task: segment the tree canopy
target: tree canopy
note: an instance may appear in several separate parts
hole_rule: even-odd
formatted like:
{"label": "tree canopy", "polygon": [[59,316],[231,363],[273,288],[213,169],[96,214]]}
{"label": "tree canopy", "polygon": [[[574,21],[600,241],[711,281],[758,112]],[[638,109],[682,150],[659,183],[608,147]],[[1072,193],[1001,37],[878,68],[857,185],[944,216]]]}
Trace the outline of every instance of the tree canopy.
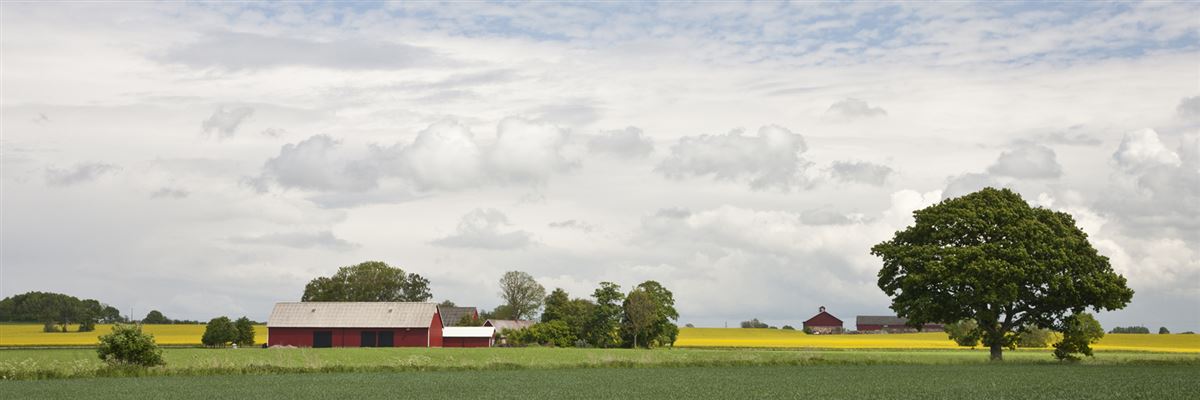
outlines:
{"label": "tree canopy", "polygon": [[537,282],[532,276],[527,273],[519,271],[509,271],[504,274],[500,281],[500,296],[511,312],[515,319],[533,319],[541,308],[546,294],[544,287]]}
{"label": "tree canopy", "polygon": [[409,274],[400,269],[379,261],[370,261],[351,266],[342,267],[332,276],[313,279],[306,286],[301,301],[345,301],[378,302],[390,301],[405,302],[420,302],[429,300],[432,296],[429,287],[429,281],[417,274]]}
{"label": "tree canopy", "polygon": [[150,310],[147,314],[145,318],[143,318],[142,323],[147,324],[168,324],[172,323],[172,320],[166,317],[164,314],[157,310]]}
{"label": "tree canopy", "polygon": [[1133,291],[1126,286],[1126,279],[1113,271],[1107,258],[1097,252],[1069,214],[1030,206],[1016,193],[1007,189],[986,188],[977,192],[956,198],[914,212],[915,224],[896,233],[892,239],[875,245],[871,253],[882,258],[883,266],[878,275],[878,286],[893,299],[891,308],[914,324],[933,323],[969,319],[977,321],[985,345],[990,347],[992,360],[1002,359],[1002,348],[1014,342],[1017,328],[1027,325],[1046,328],[1089,307],[1097,311],[1123,308],[1132,299]]}
{"label": "tree canopy", "polygon": [[81,331],[90,331],[97,322],[111,323],[121,321],[121,316],[117,309],[92,299],[80,299],[69,295],[57,293],[35,291],[16,295],[0,300],[0,321],[13,322],[41,322],[46,324],[48,330],[60,330],[66,333],[69,324],[78,323]]}
{"label": "tree canopy", "polygon": [[[638,292],[644,293],[653,310],[653,314],[649,318],[648,325],[639,330],[636,334],[628,329],[624,332],[624,342],[635,347],[639,344],[648,347],[673,345],[678,335],[678,327],[675,321],[678,319],[678,313],[674,306],[673,293],[656,281],[650,280],[637,285],[631,293]],[[625,312],[622,321],[626,327],[632,326],[634,316],[631,312],[629,298],[627,295],[624,306]]]}

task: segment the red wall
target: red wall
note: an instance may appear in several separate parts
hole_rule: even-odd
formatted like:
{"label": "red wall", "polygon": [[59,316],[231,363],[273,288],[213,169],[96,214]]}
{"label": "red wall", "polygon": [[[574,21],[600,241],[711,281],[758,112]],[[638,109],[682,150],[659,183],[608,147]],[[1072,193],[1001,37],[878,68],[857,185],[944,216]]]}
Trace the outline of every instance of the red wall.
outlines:
{"label": "red wall", "polygon": [[445,337],[443,347],[491,347],[491,338],[485,337]]}
{"label": "red wall", "polygon": [[[270,327],[268,334],[268,342],[269,346],[286,345],[301,347],[313,347],[313,331],[333,331],[333,347],[360,347],[361,331],[392,331],[394,336],[394,347],[426,347],[429,342],[429,328],[393,328],[389,329],[369,328],[286,328]],[[437,334],[440,339],[440,325],[438,325]]]}
{"label": "red wall", "polygon": [[440,312],[435,312],[429,330],[428,347],[443,347],[442,324]]}

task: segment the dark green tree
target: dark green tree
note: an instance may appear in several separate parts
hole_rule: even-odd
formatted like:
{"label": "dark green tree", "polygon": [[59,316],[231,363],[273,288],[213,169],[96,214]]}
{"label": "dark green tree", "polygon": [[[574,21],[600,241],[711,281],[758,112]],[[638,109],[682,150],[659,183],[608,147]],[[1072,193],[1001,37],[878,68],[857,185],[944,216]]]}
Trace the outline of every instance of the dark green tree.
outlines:
{"label": "dark green tree", "polygon": [[973,348],[979,345],[981,334],[979,330],[976,321],[972,319],[966,319],[956,322],[945,324],[944,329],[950,339],[956,342],[960,346]]}
{"label": "dark green tree", "polygon": [[1060,329],[1063,335],[1060,342],[1054,344],[1054,356],[1061,361],[1077,361],[1081,358],[1075,354],[1081,354],[1089,357],[1093,356],[1093,352],[1089,345],[1101,339],[1104,335],[1104,330],[1098,321],[1091,315],[1087,313],[1079,313],[1066,317]]}
{"label": "dark green tree", "polygon": [[751,320],[745,321],[741,321],[740,326],[742,328],[764,329],[769,328],[769,324],[761,322],[756,318],[752,318]]}
{"label": "dark green tree", "polygon": [[891,240],[875,245],[871,252],[884,260],[877,285],[893,299],[891,308],[914,324],[972,319],[976,321],[993,360],[1001,360],[1003,348],[1015,342],[1015,329],[1027,325],[1043,328],[1050,327],[1070,313],[1078,313],[1089,307],[1098,311],[1123,308],[1132,299],[1133,291],[1126,286],[1126,279],[1113,271],[1106,257],[1098,254],[1069,214],[1030,206],[1016,193],[1007,189],[987,188],[913,212],[916,224],[896,233]]}
{"label": "dark green tree", "polygon": [[1170,334],[1170,331],[1165,327],[1160,327],[1158,333],[1161,334]]}
{"label": "dark green tree", "polygon": [[235,338],[232,342],[236,343],[240,346],[252,346],[255,342],[255,335],[253,322],[244,316],[235,321],[234,325],[236,333]]}
{"label": "dark green tree", "polygon": [[157,310],[151,310],[142,321],[143,324],[169,324],[173,322],[163,314]]}
{"label": "dark green tree", "polygon": [[624,295],[621,291],[620,286],[611,282],[601,282],[600,287],[596,289],[592,295],[595,300],[592,318],[585,327],[585,340],[597,347],[612,347],[620,342],[620,326],[623,313],[622,304],[624,300]]}
{"label": "dark green tree", "polygon": [[[657,305],[648,293],[644,290],[640,288],[636,288],[626,296],[623,306],[624,313],[622,322],[624,327],[632,341],[632,347],[636,349],[639,345],[638,340],[641,335],[645,333],[646,329],[658,319],[658,314]],[[650,347],[649,341],[643,340],[642,345]]]}
{"label": "dark green tree", "polygon": [[357,265],[342,267],[332,276],[313,279],[306,286],[301,301],[349,301],[372,302],[396,301],[403,302],[420,302],[429,300],[432,296],[428,287],[430,281],[416,274],[407,274],[403,270],[378,261],[368,261]]}
{"label": "dark green tree", "polygon": [[238,333],[236,327],[228,317],[222,316],[210,320],[206,327],[201,339],[202,343],[206,346],[215,347],[222,347],[234,342],[238,339]]}
{"label": "dark green tree", "polygon": [[569,294],[561,288],[555,288],[544,300],[544,310],[541,315],[541,322],[547,322],[564,319],[564,315],[565,309],[570,301]]}
{"label": "dark green tree", "polygon": [[542,306],[546,295],[544,287],[537,282],[532,276],[527,273],[519,271],[509,271],[504,274],[500,280],[500,293],[501,298],[513,313],[515,319],[528,320],[534,318]]}

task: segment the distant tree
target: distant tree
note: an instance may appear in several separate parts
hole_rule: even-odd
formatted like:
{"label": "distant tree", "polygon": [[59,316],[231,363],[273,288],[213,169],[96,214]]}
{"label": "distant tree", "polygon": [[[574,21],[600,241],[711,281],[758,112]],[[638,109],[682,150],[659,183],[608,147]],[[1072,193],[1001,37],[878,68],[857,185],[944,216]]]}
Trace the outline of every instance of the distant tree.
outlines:
{"label": "distant tree", "polygon": [[938,204],[914,212],[915,224],[895,234],[892,239],[874,246],[871,253],[883,259],[878,285],[892,300],[891,308],[915,325],[972,319],[976,321],[992,360],[1002,360],[1002,349],[1013,342],[1016,328],[1028,325],[1044,328],[1051,327],[1069,313],[1077,313],[1088,307],[1098,310],[1122,309],[1132,298],[1133,291],[1126,286],[1126,279],[1113,271],[1107,259],[1095,250],[1069,214],[1031,206],[1010,189],[986,188],[971,194],[945,200]]}
{"label": "distant tree", "polygon": [[119,310],[113,306],[104,305],[98,317],[99,322],[108,324],[112,324],[124,321],[124,319],[121,315]]}
{"label": "distant tree", "polygon": [[564,319],[564,315],[565,309],[570,301],[568,293],[561,288],[557,288],[544,298],[544,310],[541,316],[541,322],[547,322]]}
{"label": "distant tree", "polygon": [[441,307],[456,307],[456,305],[453,301],[449,300],[445,300],[437,305]]}
{"label": "distant tree", "polygon": [[459,319],[454,326],[469,327],[474,327],[483,326],[485,321],[479,318],[477,318],[472,314],[466,314]]}
{"label": "distant tree", "polygon": [[[679,315],[675,308],[673,293],[657,282],[651,280],[639,284],[635,289],[644,291],[650,298],[654,306],[656,313],[649,326],[644,329],[640,341],[649,347],[662,346],[672,346],[678,335],[678,328],[676,321]],[[626,338],[626,344],[630,341]]]}
{"label": "distant tree", "polygon": [[499,305],[491,311],[482,311],[480,314],[480,319],[487,320],[487,319],[502,320],[512,320],[517,319],[514,314],[510,306],[506,305]]}
{"label": "distant tree", "polygon": [[[658,319],[657,306],[654,301],[646,291],[640,288],[636,288],[626,296],[623,306],[624,310],[624,315],[623,322],[625,326],[631,333],[632,347],[637,349],[639,336],[652,324]],[[649,342],[643,341],[643,345],[650,347]]]}
{"label": "distant tree", "polygon": [[1123,334],[1149,334],[1150,332],[1149,328],[1142,326],[1131,326],[1127,327],[1115,327],[1108,333]]}
{"label": "distant tree", "polygon": [[593,292],[594,304],[592,317],[585,327],[586,340],[596,347],[612,347],[620,342],[619,330],[623,311],[622,307],[624,296],[619,285],[611,282],[601,282],[599,287]]}
{"label": "distant tree", "polygon": [[947,324],[943,327],[949,338],[954,341],[960,346],[965,347],[975,347],[979,344],[981,336],[978,326],[975,320],[971,319],[966,319],[956,322]]}
{"label": "distant tree", "polygon": [[544,287],[537,282],[532,276],[527,273],[519,271],[509,271],[504,274],[500,281],[500,296],[507,306],[511,309],[515,319],[533,319],[541,308],[546,294]]}
{"label": "distant tree", "polygon": [[769,328],[769,325],[760,321],[756,318],[746,321],[742,321],[740,324],[741,328],[751,328],[762,329]]}
{"label": "distant tree", "polygon": [[1063,336],[1060,342],[1054,344],[1054,356],[1061,361],[1076,361],[1081,358],[1075,354],[1081,354],[1091,357],[1093,353],[1090,344],[1097,342],[1104,336],[1104,331],[1101,325],[1092,315],[1085,313],[1080,313],[1067,317],[1060,328]]}
{"label": "distant tree", "polygon": [[1053,333],[1050,329],[1044,328],[1038,328],[1027,324],[1019,333],[1017,341],[1017,347],[1028,348],[1044,348],[1050,345],[1053,338]]}
{"label": "distant tree", "polygon": [[1160,327],[1158,333],[1161,334],[1170,334],[1170,331],[1165,327]]}
{"label": "distant tree", "polygon": [[112,332],[99,337],[99,344],[97,348],[98,357],[107,363],[143,366],[149,366],[164,365],[165,363],[162,357],[162,352],[155,342],[153,335],[142,333],[140,326],[129,324],[118,324],[113,327]]}
{"label": "distant tree", "polygon": [[238,339],[238,332],[232,321],[228,317],[223,316],[211,319],[206,327],[201,339],[202,343],[206,346],[215,347],[221,347],[234,342]]}
{"label": "distant tree", "polygon": [[254,322],[243,316],[234,322],[235,332],[235,338],[231,341],[241,346],[252,346],[255,342]]}
{"label": "distant tree", "polygon": [[142,321],[143,324],[169,324],[173,322],[163,314],[157,310],[151,310]]}
{"label": "distant tree", "polygon": [[795,328],[793,326],[789,325],[785,325],[780,329],[785,330],[795,330]]}
{"label": "distant tree", "polygon": [[428,301],[432,296],[428,287],[430,281],[416,274],[408,274],[403,270],[378,261],[370,261],[351,266],[341,267],[333,276],[315,278],[307,284],[301,301],[333,301],[384,302],[388,301],[403,302],[417,302]]}
{"label": "distant tree", "polygon": [[689,328],[695,328],[695,327],[692,323],[688,323],[684,325],[686,326],[684,327]]}

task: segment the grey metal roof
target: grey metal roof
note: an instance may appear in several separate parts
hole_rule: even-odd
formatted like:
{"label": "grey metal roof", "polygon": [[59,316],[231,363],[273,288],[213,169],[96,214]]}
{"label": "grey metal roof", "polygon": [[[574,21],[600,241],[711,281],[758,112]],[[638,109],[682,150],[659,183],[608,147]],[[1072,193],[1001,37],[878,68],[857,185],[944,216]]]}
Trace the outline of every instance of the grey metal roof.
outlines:
{"label": "grey metal roof", "polygon": [[497,332],[502,332],[505,330],[516,330],[525,329],[537,323],[535,321],[525,320],[492,320],[490,319],[485,322],[485,326],[494,326]]}
{"label": "grey metal roof", "polygon": [[437,310],[435,303],[387,302],[282,302],[276,304],[268,320],[267,327],[317,327],[340,328],[428,328]]}
{"label": "grey metal roof", "polygon": [[856,325],[877,325],[900,326],[904,325],[909,321],[905,318],[901,318],[896,316],[863,316],[861,315],[856,317]]}
{"label": "grey metal roof", "polygon": [[476,315],[476,307],[452,307],[438,306],[438,309],[441,315],[443,326],[449,327],[453,326],[457,326],[459,321],[465,316],[470,315]]}

